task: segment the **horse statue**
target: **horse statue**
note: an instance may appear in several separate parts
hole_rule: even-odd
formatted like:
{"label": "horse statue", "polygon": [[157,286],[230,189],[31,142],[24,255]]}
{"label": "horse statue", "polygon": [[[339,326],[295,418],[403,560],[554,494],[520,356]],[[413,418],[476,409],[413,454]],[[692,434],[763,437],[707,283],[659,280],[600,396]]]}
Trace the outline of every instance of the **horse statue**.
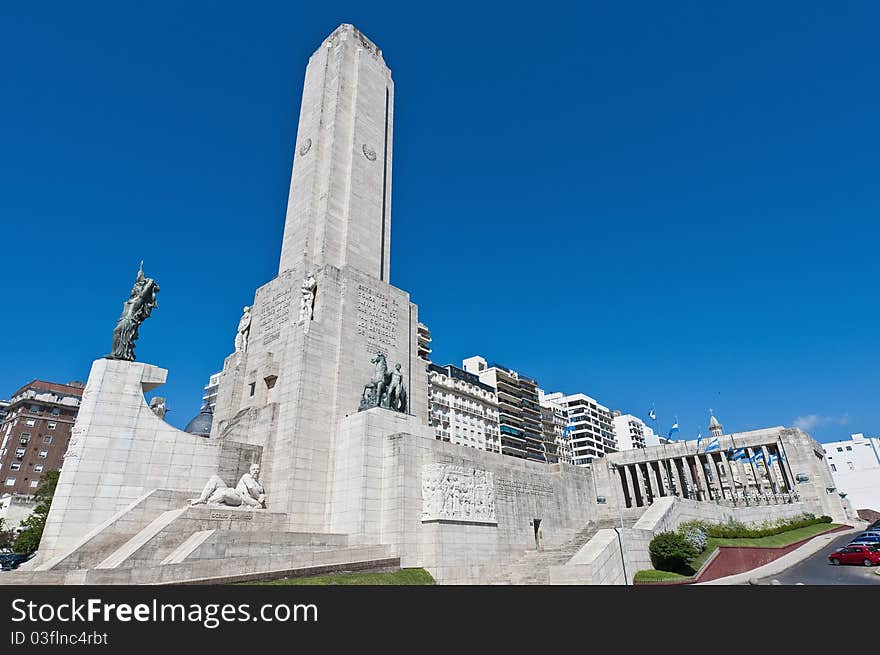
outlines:
{"label": "horse statue", "polygon": [[406,389],[402,379],[402,375],[400,371],[401,365],[397,364],[394,372],[390,371],[384,354],[378,351],[371,361],[375,366],[371,382],[364,386],[359,411],[375,407],[382,407],[406,413],[407,401]]}
{"label": "horse statue", "polygon": [[391,380],[385,355],[378,351],[375,356],[371,359],[371,363],[375,364],[374,372],[371,382],[364,387],[361,402],[361,409],[379,406]]}

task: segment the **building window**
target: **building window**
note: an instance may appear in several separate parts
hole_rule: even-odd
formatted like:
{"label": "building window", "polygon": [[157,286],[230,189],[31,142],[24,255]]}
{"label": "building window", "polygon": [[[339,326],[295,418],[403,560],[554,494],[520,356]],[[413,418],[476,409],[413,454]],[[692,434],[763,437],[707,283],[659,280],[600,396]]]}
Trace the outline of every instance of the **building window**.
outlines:
{"label": "building window", "polygon": [[31,488],[35,488],[38,486],[39,480],[31,480],[29,484],[29,485]]}
{"label": "building window", "polygon": [[44,450],[40,450],[39,453],[39,458],[46,458],[48,454],[48,451]]}
{"label": "building window", "polygon": [[43,466],[42,464],[38,464],[34,466],[34,472],[36,472],[38,473],[43,471]]}
{"label": "building window", "polygon": [[24,456],[27,449],[23,448],[18,448],[16,451],[16,457],[20,458]]}
{"label": "building window", "polygon": [[25,424],[30,427],[33,426],[35,426],[36,422],[36,419],[31,418],[27,418],[29,419],[26,419]]}
{"label": "building window", "polygon": [[16,479],[14,478],[7,478],[6,481],[6,486],[14,486]]}
{"label": "building window", "polygon": [[52,441],[52,436],[50,435],[44,435],[42,440],[44,444],[50,444]]}
{"label": "building window", "polygon": [[848,466],[850,470],[854,470],[855,469],[854,464],[853,462],[847,462]]}
{"label": "building window", "polygon": [[848,451],[852,451],[852,446],[846,446],[846,450]]}
{"label": "building window", "polygon": [[16,471],[20,470],[21,463],[17,462],[12,462],[10,466],[10,471]]}
{"label": "building window", "polygon": [[836,466],[835,464],[830,464],[830,467],[832,472],[836,472],[837,471]]}
{"label": "building window", "polygon": [[52,430],[56,429],[57,422],[48,422],[48,426],[47,424],[48,429]]}
{"label": "building window", "polygon": [[55,407],[53,409],[52,407],[51,413],[54,415],[60,415],[61,412],[59,408]]}
{"label": "building window", "polygon": [[841,447],[837,447],[837,451],[839,452],[843,452],[843,448]]}

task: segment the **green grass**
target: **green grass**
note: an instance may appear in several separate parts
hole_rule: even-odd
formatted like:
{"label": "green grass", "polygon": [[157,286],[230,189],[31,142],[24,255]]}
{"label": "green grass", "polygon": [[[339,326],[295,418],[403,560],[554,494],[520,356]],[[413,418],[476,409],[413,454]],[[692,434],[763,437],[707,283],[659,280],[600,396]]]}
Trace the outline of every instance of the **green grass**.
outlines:
{"label": "green grass", "polygon": [[639,571],[634,575],[634,582],[660,582],[684,580],[689,579],[690,576],[677,573],[651,569]]}
{"label": "green grass", "polygon": [[[656,571],[652,569],[637,572],[634,578],[635,582],[683,579],[695,575],[719,546],[747,547],[760,547],[781,548],[841,526],[838,524],[820,523],[761,538],[718,538],[708,537],[704,551],[680,572],[670,572]],[[640,577],[642,574],[662,574],[673,576],[668,578],[658,578]]]}
{"label": "green grass", "polygon": [[386,573],[369,572],[340,574],[321,576],[283,579],[277,580],[242,583],[252,585],[390,585],[432,585],[436,582],[427,571],[421,568],[412,568]]}

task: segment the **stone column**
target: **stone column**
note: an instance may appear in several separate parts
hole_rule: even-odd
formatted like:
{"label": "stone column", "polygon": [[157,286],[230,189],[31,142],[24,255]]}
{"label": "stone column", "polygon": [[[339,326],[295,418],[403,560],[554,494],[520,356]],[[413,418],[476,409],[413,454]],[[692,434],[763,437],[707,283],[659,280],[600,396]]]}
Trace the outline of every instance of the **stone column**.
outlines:
{"label": "stone column", "polygon": [[746,450],[749,457],[749,464],[754,477],[754,482],[756,489],[756,495],[760,496],[763,492],[762,485],[762,478],[758,469],[754,461],[754,452],[753,448],[749,447]]}
{"label": "stone column", "polygon": [[765,467],[766,467],[768,478],[770,482],[772,492],[774,495],[774,503],[776,500],[775,495],[779,490],[775,473],[771,462],[769,450],[766,445],[762,445],[761,450],[763,454]]}
{"label": "stone column", "polygon": [[726,472],[726,476],[729,487],[729,495],[732,501],[736,502],[736,481],[734,477],[733,470],[729,460],[728,460],[724,451],[721,451],[720,456],[721,462]]}
{"label": "stone column", "polygon": [[705,501],[710,499],[709,486],[701,458],[698,454],[693,455],[694,462],[694,466],[701,490],[699,499]]}
{"label": "stone column", "polygon": [[743,459],[739,459],[734,462],[738,472],[738,476],[742,486],[742,494],[748,503],[748,497],[752,495],[749,491],[749,484],[748,477],[746,473],[745,464],[743,463]]}
{"label": "stone column", "polygon": [[632,490],[632,507],[639,507],[643,506],[642,494],[636,474],[631,465],[624,465],[624,469],[627,477],[627,482]]}
{"label": "stone column", "polygon": [[687,498],[693,500],[699,500],[698,491],[692,476],[691,468],[686,456],[680,458],[681,469],[679,473],[684,475],[684,481],[687,491]]}
{"label": "stone column", "polygon": [[651,504],[651,499],[653,495],[651,492],[651,481],[647,479],[641,465],[635,464],[634,466],[636,470],[636,477],[638,478],[640,487],[642,491],[642,497],[643,503],[646,507]]}
{"label": "stone column", "polygon": [[657,482],[659,496],[663,497],[668,495],[664,481],[663,468],[663,461],[661,460],[649,463],[649,467],[653,468]]}
{"label": "stone column", "polygon": [[627,482],[625,470],[626,466],[618,466],[614,473],[617,478],[617,483],[620,487],[622,497],[625,507],[631,507],[633,503],[633,497]]}
{"label": "stone column", "polygon": [[777,456],[777,460],[782,481],[788,493],[791,493],[794,485],[794,481],[791,477],[787,465],[787,461],[784,460],[782,451],[778,440],[774,445],[775,452]]}

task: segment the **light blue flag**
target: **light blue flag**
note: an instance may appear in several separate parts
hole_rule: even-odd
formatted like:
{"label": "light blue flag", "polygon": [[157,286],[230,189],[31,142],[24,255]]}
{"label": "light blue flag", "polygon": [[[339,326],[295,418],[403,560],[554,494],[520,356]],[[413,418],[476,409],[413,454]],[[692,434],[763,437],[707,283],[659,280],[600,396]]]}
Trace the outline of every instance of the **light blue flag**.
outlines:
{"label": "light blue flag", "polygon": [[673,434],[679,432],[679,425],[677,420],[676,418],[675,422],[670,429],[668,433],[668,438],[672,439],[671,438]]}
{"label": "light blue flag", "polygon": [[710,452],[714,450],[720,450],[720,445],[717,437],[713,437],[709,442],[704,451],[706,453]]}
{"label": "light blue flag", "polygon": [[655,408],[652,404],[652,408],[649,411],[648,415],[651,420],[656,420]]}
{"label": "light blue flag", "polygon": [[731,459],[733,461],[737,461],[747,457],[744,448],[739,448],[732,454]]}
{"label": "light blue flag", "polygon": [[702,436],[701,431],[698,435],[697,440],[697,445],[696,443],[697,450],[699,450],[701,445],[702,440]]}

